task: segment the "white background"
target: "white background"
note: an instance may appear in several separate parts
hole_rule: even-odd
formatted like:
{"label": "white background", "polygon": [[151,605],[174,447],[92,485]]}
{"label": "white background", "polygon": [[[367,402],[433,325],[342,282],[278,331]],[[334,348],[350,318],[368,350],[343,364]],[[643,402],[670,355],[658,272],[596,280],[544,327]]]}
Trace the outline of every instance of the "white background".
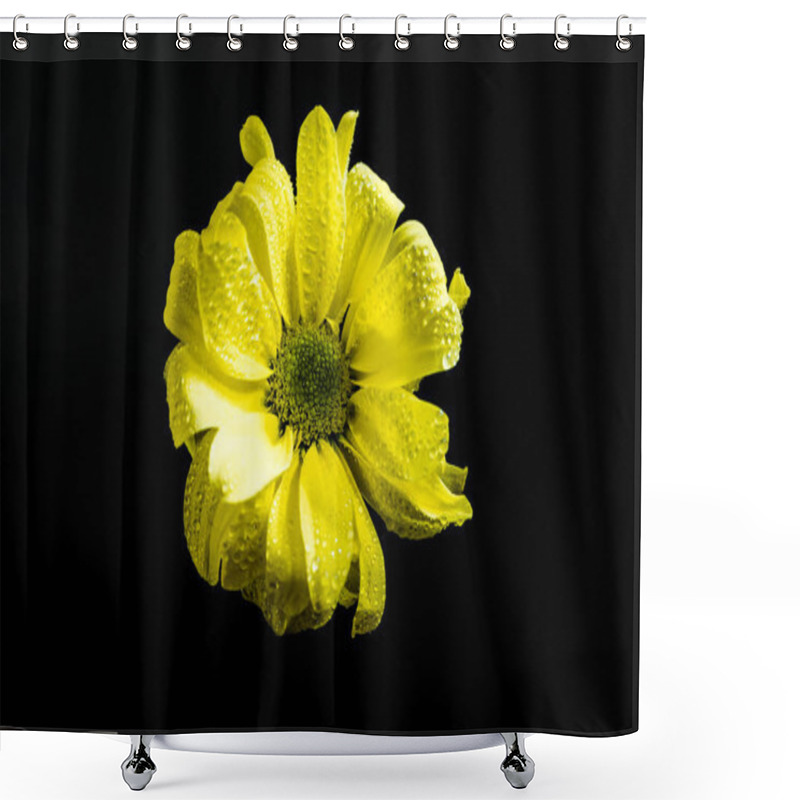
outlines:
{"label": "white background", "polygon": [[[85,0],[64,6],[63,0],[30,0],[26,7],[4,8],[3,14],[175,16],[182,12],[208,16],[355,15],[490,16],[508,12],[523,16],[615,16],[621,13],[648,17],[645,80],[641,732],[612,740],[533,735],[527,744],[537,763],[537,776],[526,792],[542,800],[795,798],[799,796],[800,704],[798,642],[800,623],[798,491],[800,487],[800,302],[797,32],[800,28],[800,5],[630,1],[624,6],[574,0],[567,7],[541,3],[501,6],[487,0],[347,1],[346,5],[295,0],[287,5],[240,0],[228,7],[218,0],[154,1]],[[512,795],[499,770],[502,749],[445,755],[294,758],[208,755],[154,751],[159,771],[146,791],[152,798],[415,798],[498,798]],[[129,796],[118,769],[128,747],[100,736],[4,731],[0,756],[0,794],[4,798],[108,798]]]}

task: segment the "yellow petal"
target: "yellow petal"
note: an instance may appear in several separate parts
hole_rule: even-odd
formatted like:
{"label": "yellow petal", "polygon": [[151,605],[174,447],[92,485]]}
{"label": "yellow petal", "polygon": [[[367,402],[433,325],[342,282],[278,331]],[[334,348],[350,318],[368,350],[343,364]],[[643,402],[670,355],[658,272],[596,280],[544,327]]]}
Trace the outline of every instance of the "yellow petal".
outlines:
{"label": "yellow petal", "polygon": [[357,503],[356,526],[360,546],[359,561],[359,589],[358,602],[352,628],[352,636],[368,633],[377,628],[382,618],[386,595],[386,582],[383,552],[374,526],[364,503],[359,494]]}
{"label": "yellow petal", "polygon": [[416,242],[423,241],[429,238],[427,231],[420,221],[416,220],[407,220],[395,229],[392,236],[384,258],[384,265],[389,263],[395,259],[402,251]]}
{"label": "yellow petal", "polygon": [[263,409],[264,386],[231,379],[217,372],[208,360],[204,361],[185,345],[179,344],[174,348],[167,361],[164,374],[166,383],[170,427],[176,448],[191,442],[195,434],[214,427],[222,427],[242,414],[252,413]]}
{"label": "yellow petal", "polygon": [[445,462],[444,468],[441,474],[441,478],[446,487],[452,492],[458,494],[463,492],[465,487],[468,471],[466,467],[461,468]]}
{"label": "yellow petal", "polygon": [[188,548],[198,573],[211,585],[216,585],[218,578],[218,570],[209,570],[209,556],[210,538],[215,514],[222,495],[216,486],[211,484],[208,477],[208,464],[209,454],[216,432],[211,430],[200,438],[187,478],[184,499],[184,525]]}
{"label": "yellow petal", "polygon": [[471,294],[471,291],[460,269],[461,268],[457,268],[454,273],[449,286],[448,293],[453,300],[460,311],[463,310]]}
{"label": "yellow petal", "polygon": [[333,615],[334,609],[318,612],[311,607],[308,601],[307,587],[305,587],[305,605],[297,614],[289,615],[280,600],[280,595],[270,588],[268,581],[261,576],[242,590],[243,597],[259,607],[268,623],[275,633],[280,636],[286,633],[296,633],[321,627],[327,623]]}
{"label": "yellow petal", "polygon": [[343,455],[339,450],[339,457],[353,489],[354,503],[354,516],[358,547],[358,560],[354,562],[339,601],[346,605],[351,596],[354,600],[354,587],[358,586],[357,593],[358,605],[354,617],[351,636],[370,632],[379,626],[384,610],[386,593],[385,567],[382,548],[369,513],[362,499],[360,491]]}
{"label": "yellow petal", "polygon": [[265,617],[275,632],[280,635],[285,632],[292,617],[302,612],[309,602],[308,586],[306,576],[306,566],[300,514],[299,491],[299,459],[297,455],[289,468],[280,479],[270,513],[267,530],[266,567],[265,582],[260,600],[260,604]]}
{"label": "yellow petal", "polygon": [[327,313],[336,290],[341,263],[345,229],[345,210],[344,181],[339,162],[337,137],[330,118],[321,106],[317,106],[307,115],[299,133],[297,151],[297,202],[295,244],[298,302],[301,318],[308,323],[320,323]]}
{"label": "yellow petal", "polygon": [[335,607],[346,579],[356,540],[353,511],[354,491],[343,465],[332,446],[324,439],[306,451],[300,469],[299,501],[302,532],[306,558],[306,568],[310,598],[313,608],[318,611]]}
{"label": "yellow petal", "polygon": [[179,339],[196,347],[203,348],[203,334],[197,298],[197,271],[200,237],[195,231],[185,230],[176,238],[174,248],[174,259],[163,317],[166,327]]}
{"label": "yellow petal", "polygon": [[261,119],[256,116],[249,116],[240,132],[240,142],[242,153],[247,163],[254,167],[261,159],[274,159],[275,155],[273,144],[265,126]]}
{"label": "yellow petal", "polygon": [[268,599],[267,581],[264,576],[260,576],[253,581],[241,590],[242,597],[246,600],[256,605],[262,612],[265,619],[276,634],[281,635],[286,631],[286,624],[274,625],[268,610],[270,607]]}
{"label": "yellow petal", "polygon": [[209,225],[201,232],[201,244],[205,245],[207,241],[212,241],[215,237],[215,229],[220,223],[225,215],[229,212],[232,205],[245,185],[238,180],[227,195],[217,203],[209,221]]}
{"label": "yellow petal", "polygon": [[330,620],[334,613],[335,607],[320,610],[316,610],[309,604],[304,610],[290,620],[286,630],[287,633],[296,633],[308,630],[317,629],[324,626]]}
{"label": "yellow petal", "polygon": [[464,495],[451,492],[437,472],[416,480],[404,480],[379,471],[345,440],[340,440],[339,444],[363,495],[382,518],[388,529],[405,538],[420,539],[432,536],[451,525],[459,526],[472,517],[472,507]]}
{"label": "yellow petal", "polygon": [[296,320],[299,310],[292,309],[289,289],[297,279],[287,272],[289,266],[288,257],[294,236],[295,214],[294,193],[290,177],[281,163],[273,159],[260,161],[251,172],[240,191],[231,202],[230,208],[241,220],[246,230],[248,243],[256,266],[274,295],[284,319],[291,322]]}
{"label": "yellow petal", "polygon": [[[458,361],[463,327],[458,307],[448,293],[444,270],[437,251],[424,228],[418,224],[416,234],[379,273],[354,310],[351,321],[346,322],[345,333],[350,364],[359,385],[389,388],[403,386],[427,375],[452,368]],[[407,237],[408,228],[401,236]]]}
{"label": "yellow petal", "polygon": [[352,395],[348,412],[347,440],[377,469],[392,476],[406,480],[415,480],[441,470],[447,450],[449,441],[448,419],[445,413],[434,404],[423,401],[405,389],[389,389],[363,388]]}
{"label": "yellow petal", "polygon": [[358,112],[352,110],[345,113],[342,117],[336,131],[339,163],[343,176],[347,172],[356,123],[358,116]]}
{"label": "yellow petal", "polygon": [[275,355],[281,334],[281,316],[269,289],[253,263],[247,244],[246,232],[240,220],[231,212],[225,211],[203,232],[198,278],[198,298],[206,344],[219,360],[228,374],[235,378],[246,380],[258,380],[268,377],[270,358]]}
{"label": "yellow petal", "polygon": [[265,574],[266,558],[266,540],[267,524],[277,482],[274,481],[249,500],[241,503],[233,504],[221,502],[216,512],[209,551],[209,561],[213,569],[219,569],[221,561],[221,585],[228,590],[240,590]]}
{"label": "yellow petal", "polygon": [[344,313],[347,304],[355,304],[369,287],[382,264],[397,220],[404,207],[385,182],[364,164],[358,163],[348,173],[346,188],[346,232],[341,271],[336,293],[329,312],[330,317],[340,318]]}
{"label": "yellow petal", "polygon": [[359,575],[358,564],[358,560],[354,559],[351,563],[348,575],[339,597],[339,604],[347,608],[351,607],[358,600]]}
{"label": "yellow petal", "polygon": [[240,414],[225,424],[216,435],[209,457],[209,475],[211,480],[220,486],[225,500],[229,503],[241,502],[252,497],[288,468],[292,458],[293,448],[293,435],[290,428],[280,435],[278,418],[263,409],[253,413]]}

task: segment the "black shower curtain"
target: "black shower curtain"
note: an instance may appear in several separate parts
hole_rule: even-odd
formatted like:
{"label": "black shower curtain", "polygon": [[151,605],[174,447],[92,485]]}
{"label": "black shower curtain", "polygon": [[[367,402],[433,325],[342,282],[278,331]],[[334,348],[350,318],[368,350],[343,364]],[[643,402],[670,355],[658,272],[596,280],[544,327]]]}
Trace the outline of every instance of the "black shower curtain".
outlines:
{"label": "black shower curtain", "polygon": [[[327,730],[398,734],[534,731],[588,735],[626,734],[637,729],[640,446],[642,36],[624,53],[612,37],[578,36],[560,53],[549,36],[520,37],[515,50],[502,51],[495,36],[465,36],[458,51],[446,52],[439,37],[419,36],[401,53],[388,36],[360,36],[352,52],[340,52],[337,36],[301,36],[298,51],[286,53],[278,36],[247,36],[241,52],[228,52],[223,35],[195,36],[191,51],[178,52],[171,35],[144,36],[136,52],[122,50],[118,34],[86,34],[77,52],[66,52],[59,37],[34,36],[26,53],[0,41],[1,373],[0,727],[6,728],[148,732]],[[383,228],[359,229],[355,221],[387,208]],[[214,416],[247,406],[247,423]],[[360,294],[341,276],[348,270],[363,277]],[[269,440],[271,461],[250,451]]]}

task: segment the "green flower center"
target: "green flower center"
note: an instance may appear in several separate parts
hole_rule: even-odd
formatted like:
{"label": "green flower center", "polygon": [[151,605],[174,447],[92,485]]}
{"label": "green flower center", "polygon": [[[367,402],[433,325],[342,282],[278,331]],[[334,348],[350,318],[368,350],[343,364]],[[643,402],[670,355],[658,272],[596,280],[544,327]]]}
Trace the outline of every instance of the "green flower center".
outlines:
{"label": "green flower center", "polygon": [[265,404],[280,420],[282,428],[291,426],[299,438],[301,446],[307,447],[319,439],[337,436],[344,429],[347,413],[347,405],[353,390],[350,380],[348,360],[343,352],[339,338],[326,321],[318,327],[302,325],[284,330],[279,348],[271,366],[273,371],[268,379]]}

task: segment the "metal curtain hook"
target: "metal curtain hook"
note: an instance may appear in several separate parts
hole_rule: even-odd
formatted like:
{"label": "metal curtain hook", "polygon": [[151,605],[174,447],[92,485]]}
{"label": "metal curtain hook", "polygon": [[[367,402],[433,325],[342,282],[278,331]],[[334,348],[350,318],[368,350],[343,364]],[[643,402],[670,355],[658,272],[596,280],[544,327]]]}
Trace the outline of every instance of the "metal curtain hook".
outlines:
{"label": "metal curtain hook", "polygon": [[[293,51],[297,49],[299,45],[298,39],[293,37],[288,34],[288,21],[297,19],[291,15],[287,15],[284,19],[283,29],[284,39],[283,46],[286,51]],[[299,25],[296,24],[296,36],[299,32]]]}
{"label": "metal curtain hook", "polygon": [[[460,45],[460,21],[457,20],[457,14],[449,14],[445,17],[444,24],[444,34],[445,38],[443,43],[445,48],[452,51],[458,49]],[[456,35],[454,36],[449,33],[448,28],[448,24],[451,19],[456,19]]]}
{"label": "metal curtain hook", "polygon": [[[228,17],[227,26],[227,37],[228,35],[227,47],[230,51],[235,52],[240,50],[243,45],[242,39],[232,35],[231,26],[232,21],[240,18],[236,15],[232,15]],[[242,33],[242,26],[240,23],[239,29]]]}
{"label": "metal curtain hook", "polygon": [[[17,29],[17,24],[19,19],[25,19],[24,15],[18,14],[13,19],[12,29],[13,33],[13,48],[18,51],[23,51],[27,49],[29,45],[28,40],[24,37],[19,36]],[[27,32],[28,27],[27,22],[25,26]]]}
{"label": "metal curtain hook", "polygon": [[512,21],[512,33],[510,36],[505,33],[504,27],[506,19],[513,19],[512,14],[503,14],[500,19],[500,47],[505,50],[510,50],[514,48],[516,44],[516,23]]}
{"label": "metal curtain hook", "polygon": [[[181,20],[188,18],[188,14],[179,14],[176,19],[176,47],[180,50],[185,51],[191,48],[192,44],[191,39],[182,34],[180,28]],[[192,27],[190,21],[189,26],[189,31],[191,34]]]}
{"label": "metal curtain hook", "polygon": [[397,50],[407,50],[410,46],[410,42],[411,28],[410,23],[407,22],[407,32],[405,37],[399,34],[399,21],[402,19],[408,19],[406,15],[402,14],[395,17],[395,41],[394,45]]}
{"label": "metal curtain hook", "polygon": [[[67,14],[64,19],[64,39],[63,46],[68,50],[72,51],[77,50],[80,45],[79,39],[75,36],[71,36],[69,33],[69,20],[76,18],[76,14]],[[79,23],[76,23],[76,32],[79,32],[80,28]]]}
{"label": "metal curtain hook", "polygon": [[[616,32],[617,40],[615,44],[616,48],[620,51],[625,52],[631,49],[632,45],[631,39],[621,36],[621,20],[630,18],[626,15],[621,15],[617,18],[616,25]],[[628,23],[628,34],[632,34],[632,24]]]}
{"label": "metal curtain hook", "polygon": [[559,32],[559,21],[568,17],[564,14],[560,14],[555,17],[554,26],[554,36],[555,34],[554,47],[560,51],[566,51],[570,46],[570,40],[569,40],[571,24],[567,22],[567,37],[561,36]]}
{"label": "metal curtain hook", "polygon": [[[352,50],[355,45],[354,39],[350,36],[345,36],[343,32],[343,24],[345,19],[352,19],[351,15],[345,14],[340,17],[339,24],[339,37],[340,35],[339,46],[341,50]],[[355,33],[355,23],[351,23],[351,33]]]}
{"label": "metal curtain hook", "polygon": [[[134,15],[128,14],[123,17],[122,28],[123,39],[122,42],[122,47],[129,51],[135,50],[138,46],[138,39],[134,36],[130,36],[127,32],[127,21],[130,19],[135,19]],[[138,33],[138,22],[135,25],[135,29]]]}

